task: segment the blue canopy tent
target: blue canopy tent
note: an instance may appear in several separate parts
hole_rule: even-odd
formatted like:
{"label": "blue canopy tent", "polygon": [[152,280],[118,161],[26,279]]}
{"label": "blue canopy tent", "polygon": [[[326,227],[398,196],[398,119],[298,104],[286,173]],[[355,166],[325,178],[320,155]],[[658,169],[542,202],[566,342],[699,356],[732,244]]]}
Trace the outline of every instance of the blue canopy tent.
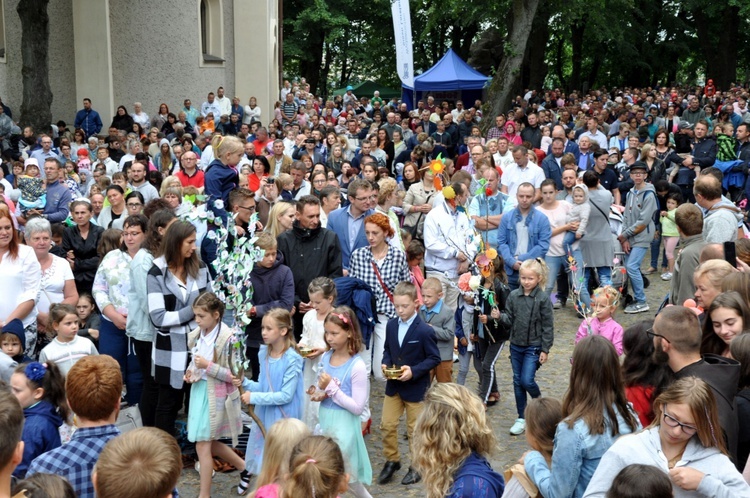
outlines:
{"label": "blue canopy tent", "polygon": [[[482,97],[482,91],[489,78],[474,69],[459,57],[453,50],[449,49],[447,53],[431,68],[415,78],[414,83],[414,89],[402,84],[402,101],[406,103],[409,109],[413,109],[417,101],[423,98],[423,94],[432,95],[438,103],[444,100],[450,101],[461,100],[465,101],[467,107],[473,106],[473,101]],[[416,90],[416,101],[414,99]]]}

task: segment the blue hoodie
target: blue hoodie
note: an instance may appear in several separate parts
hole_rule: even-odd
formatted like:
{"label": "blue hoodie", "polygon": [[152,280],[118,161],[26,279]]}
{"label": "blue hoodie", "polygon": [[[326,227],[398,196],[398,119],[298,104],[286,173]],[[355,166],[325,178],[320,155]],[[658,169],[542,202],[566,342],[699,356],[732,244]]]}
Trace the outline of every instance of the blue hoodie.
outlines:
{"label": "blue hoodie", "polygon": [[63,422],[62,417],[57,413],[57,409],[50,403],[44,400],[23,410],[25,419],[22,435],[22,440],[24,444],[23,460],[16,468],[13,475],[19,478],[24,478],[30,464],[36,457],[61,445],[59,429]]}
{"label": "blue hoodie", "polygon": [[447,496],[449,498],[493,498],[502,496],[505,485],[503,477],[500,474],[493,470],[488,461],[482,456],[476,453],[472,452],[467,458],[455,474],[453,485]]}

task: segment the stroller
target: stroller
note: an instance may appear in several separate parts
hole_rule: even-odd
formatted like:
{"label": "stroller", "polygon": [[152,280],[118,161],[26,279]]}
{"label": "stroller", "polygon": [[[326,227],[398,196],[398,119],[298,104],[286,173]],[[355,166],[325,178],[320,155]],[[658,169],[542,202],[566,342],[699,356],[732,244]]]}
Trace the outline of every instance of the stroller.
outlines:
{"label": "stroller", "polygon": [[[621,304],[623,309],[633,302],[634,298],[629,292],[629,280],[625,264],[625,259],[626,255],[617,237],[621,234],[623,219],[622,215],[615,205],[610,207],[609,218],[613,241],[614,251],[614,258],[611,277],[613,287],[617,289],[621,295]],[[641,272],[644,284],[644,289],[649,287],[650,283],[646,275]]]}

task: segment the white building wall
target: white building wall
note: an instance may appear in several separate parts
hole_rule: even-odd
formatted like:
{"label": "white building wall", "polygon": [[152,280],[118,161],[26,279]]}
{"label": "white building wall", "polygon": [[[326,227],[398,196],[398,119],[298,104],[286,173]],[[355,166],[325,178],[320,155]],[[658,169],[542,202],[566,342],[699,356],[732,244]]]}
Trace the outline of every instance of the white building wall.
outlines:
{"label": "white building wall", "polygon": [[[110,12],[115,106],[124,104],[130,113],[133,109],[133,103],[140,100],[144,110],[150,117],[158,112],[159,104],[164,102],[175,115],[182,109],[184,98],[190,98],[194,107],[200,108],[210,91],[216,92],[219,86],[224,86],[226,95],[230,98],[234,95],[234,42],[232,22],[224,22],[224,64],[209,66],[202,63],[198,0],[131,0],[127,1],[110,1]],[[232,0],[223,0],[224,20],[231,20],[233,12]],[[154,15],[135,15],[149,9],[155,9]]]}
{"label": "white building wall", "polygon": [[[48,11],[50,18],[50,41],[49,45],[50,81],[53,97],[52,109],[53,121],[64,119],[71,127],[83,96],[92,98],[94,107],[101,115],[104,134],[117,106],[122,104],[132,113],[135,100],[142,102],[144,110],[151,116],[158,111],[159,104],[164,101],[175,114],[181,110],[184,98],[189,98],[198,109],[210,92],[223,85],[227,97],[239,96],[244,106],[251,95],[256,96],[263,110],[263,123],[267,122],[273,103],[278,97],[276,21],[276,0],[210,0],[222,10],[223,63],[205,63],[201,53],[199,0],[50,0]],[[0,98],[13,109],[15,119],[19,118],[22,96],[21,65],[21,23],[15,10],[20,0],[1,0],[5,22],[6,58],[0,65]],[[87,10],[88,2],[109,2],[109,39],[111,66],[111,78],[101,77],[107,52],[102,45],[94,49],[92,45],[98,38],[106,45],[106,24],[101,16],[106,9]],[[88,37],[75,36],[74,11],[77,25],[89,25]],[[239,57],[235,60],[235,48],[238,44]],[[241,27],[243,33],[235,33],[235,26]],[[265,6],[256,6],[255,1],[265,2]],[[238,7],[238,19],[233,18]],[[113,89],[107,88],[110,80]]]}
{"label": "white building wall", "polygon": [[[50,0],[48,10],[50,21],[49,57],[50,73],[50,84],[53,95],[52,110],[53,122],[62,119],[69,123],[73,122],[76,109],[83,105],[76,105],[76,83],[72,9],[69,0]],[[22,88],[21,29],[20,20],[16,11],[19,0],[3,0],[5,24],[6,54],[5,63],[0,63],[0,96],[5,104],[12,108],[14,120],[19,119],[22,100]]]}

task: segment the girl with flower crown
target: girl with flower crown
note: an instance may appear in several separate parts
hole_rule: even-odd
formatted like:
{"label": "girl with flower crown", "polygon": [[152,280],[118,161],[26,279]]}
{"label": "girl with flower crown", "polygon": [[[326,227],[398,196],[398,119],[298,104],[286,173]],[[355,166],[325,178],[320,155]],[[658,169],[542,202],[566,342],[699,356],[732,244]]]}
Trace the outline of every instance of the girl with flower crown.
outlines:
{"label": "girl with flower crown", "polygon": [[19,479],[24,477],[30,464],[36,457],[61,445],[59,428],[68,417],[69,413],[65,392],[65,378],[54,363],[45,363],[33,362],[18,366],[12,376],[10,384],[13,392],[23,409],[25,419],[22,437],[24,444],[23,459],[12,474]]}

